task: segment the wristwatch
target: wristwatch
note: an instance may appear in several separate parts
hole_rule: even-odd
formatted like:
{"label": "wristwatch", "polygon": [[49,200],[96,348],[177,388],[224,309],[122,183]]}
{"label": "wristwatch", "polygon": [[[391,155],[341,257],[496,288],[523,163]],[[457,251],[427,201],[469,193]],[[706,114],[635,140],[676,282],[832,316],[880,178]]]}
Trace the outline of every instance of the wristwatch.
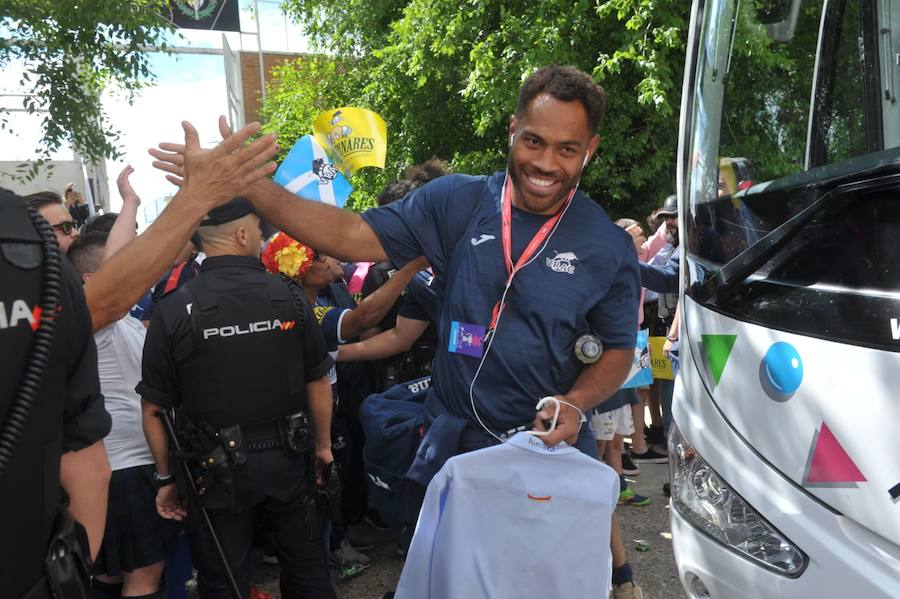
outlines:
{"label": "wristwatch", "polygon": [[161,475],[157,472],[154,472],[154,482],[156,486],[157,490],[168,485],[175,483],[175,479],[171,474],[165,475]]}
{"label": "wristwatch", "polygon": [[666,339],[671,342],[674,343],[678,341],[678,337],[667,336]]}

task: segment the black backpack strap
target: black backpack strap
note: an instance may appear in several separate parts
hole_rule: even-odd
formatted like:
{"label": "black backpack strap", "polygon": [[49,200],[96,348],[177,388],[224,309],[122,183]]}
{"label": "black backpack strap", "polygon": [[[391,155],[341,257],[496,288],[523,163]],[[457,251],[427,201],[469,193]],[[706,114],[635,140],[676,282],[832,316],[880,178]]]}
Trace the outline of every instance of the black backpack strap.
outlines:
{"label": "black backpack strap", "polygon": [[293,304],[296,315],[296,326],[301,332],[305,323],[305,308],[307,301],[304,295],[302,287],[290,279],[282,275],[279,279],[273,276],[269,280],[269,286],[270,298],[274,298],[277,294],[284,298],[283,292],[286,286]]}
{"label": "black backpack strap", "polygon": [[306,397],[305,369],[304,365],[302,335],[306,334],[305,327],[306,301],[302,288],[290,279],[282,275],[278,276],[268,276],[268,285],[270,300],[274,302],[291,301],[295,314],[295,330],[290,333],[297,335],[295,344],[291,346],[297,349],[286,357],[288,364],[288,378],[291,395]]}

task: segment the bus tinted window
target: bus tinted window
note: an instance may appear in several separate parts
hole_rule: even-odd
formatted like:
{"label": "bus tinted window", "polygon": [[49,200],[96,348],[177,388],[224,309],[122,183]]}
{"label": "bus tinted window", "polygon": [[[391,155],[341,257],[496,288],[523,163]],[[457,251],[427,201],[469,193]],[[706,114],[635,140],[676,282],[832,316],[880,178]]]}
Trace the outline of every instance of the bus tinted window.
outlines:
{"label": "bus tinted window", "polygon": [[[684,242],[688,259],[689,294],[713,308],[738,318],[808,334],[822,334],[822,320],[839,319],[848,330],[827,333],[848,342],[867,343],[873,338],[858,319],[867,314],[882,322],[900,296],[900,268],[891,257],[900,255],[900,183],[884,183],[900,171],[900,65],[895,54],[900,38],[900,1],[831,0],[827,2],[709,0],[705,5],[688,121],[687,186],[684,200]],[[773,231],[840,187],[842,201],[827,204],[771,254],[760,251],[773,241]],[[694,292],[694,285],[711,281],[727,263],[732,263],[716,280],[727,280],[728,293],[710,296]],[[736,280],[725,279],[735,272],[745,273]],[[749,263],[748,256],[763,256]]]}

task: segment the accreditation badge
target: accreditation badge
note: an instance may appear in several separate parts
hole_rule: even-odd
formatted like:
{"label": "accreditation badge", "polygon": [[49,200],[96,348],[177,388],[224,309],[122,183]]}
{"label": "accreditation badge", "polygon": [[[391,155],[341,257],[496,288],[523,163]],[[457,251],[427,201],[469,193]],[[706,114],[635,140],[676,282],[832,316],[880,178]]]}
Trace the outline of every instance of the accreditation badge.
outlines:
{"label": "accreditation badge", "polygon": [[482,326],[454,321],[451,324],[449,339],[448,352],[455,353],[477,358],[482,358],[484,350],[484,341],[486,328]]}

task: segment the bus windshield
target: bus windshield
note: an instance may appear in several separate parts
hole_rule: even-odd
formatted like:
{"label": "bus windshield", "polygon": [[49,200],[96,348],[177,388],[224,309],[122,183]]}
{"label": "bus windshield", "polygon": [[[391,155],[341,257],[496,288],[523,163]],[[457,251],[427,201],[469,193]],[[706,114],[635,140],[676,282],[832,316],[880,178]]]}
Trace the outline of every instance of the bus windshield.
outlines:
{"label": "bus windshield", "polygon": [[[830,0],[709,0],[705,7],[688,120],[687,187],[685,198],[684,238],[690,283],[688,293],[696,300],[735,317],[801,333],[896,350],[898,344],[866,329],[859,320],[889,314],[900,299],[900,172],[900,67],[894,51],[900,41],[900,0]],[[838,201],[818,202],[821,207],[741,277],[732,294],[712,298],[690,291],[715,278],[724,265],[754,252],[755,244],[828,194]]]}

